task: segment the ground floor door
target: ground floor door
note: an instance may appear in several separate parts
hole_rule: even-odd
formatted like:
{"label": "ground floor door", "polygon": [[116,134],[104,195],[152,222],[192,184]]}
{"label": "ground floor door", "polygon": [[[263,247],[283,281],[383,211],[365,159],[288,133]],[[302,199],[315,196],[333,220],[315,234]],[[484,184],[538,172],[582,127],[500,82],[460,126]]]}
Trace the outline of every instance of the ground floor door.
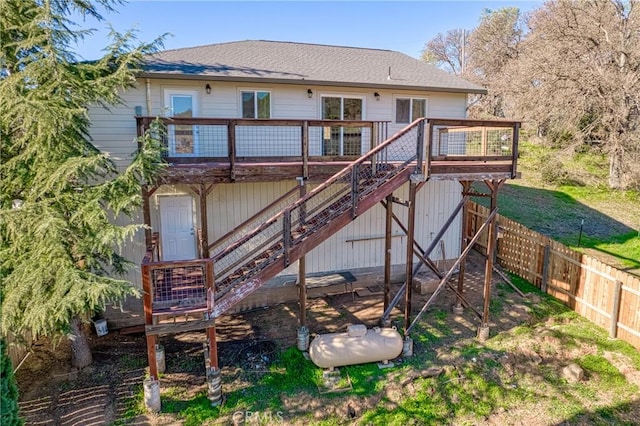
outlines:
{"label": "ground floor door", "polygon": [[196,243],[193,210],[193,198],[190,196],[160,196],[161,230],[161,251],[163,260],[184,260],[196,258]]}

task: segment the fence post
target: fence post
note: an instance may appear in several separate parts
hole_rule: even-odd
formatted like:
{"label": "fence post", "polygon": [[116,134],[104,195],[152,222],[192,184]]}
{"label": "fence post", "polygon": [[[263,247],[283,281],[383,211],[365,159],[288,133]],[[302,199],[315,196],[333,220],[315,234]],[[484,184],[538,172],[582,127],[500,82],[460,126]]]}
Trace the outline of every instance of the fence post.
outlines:
{"label": "fence post", "polygon": [[617,337],[617,324],[619,319],[620,309],[620,303],[622,287],[623,283],[619,280],[615,280],[614,294],[613,305],[611,316],[609,335],[610,338],[613,338]]}
{"label": "fence post", "polygon": [[546,294],[547,293],[548,279],[549,270],[550,252],[550,245],[546,244],[544,247],[543,268],[542,273],[541,291]]}

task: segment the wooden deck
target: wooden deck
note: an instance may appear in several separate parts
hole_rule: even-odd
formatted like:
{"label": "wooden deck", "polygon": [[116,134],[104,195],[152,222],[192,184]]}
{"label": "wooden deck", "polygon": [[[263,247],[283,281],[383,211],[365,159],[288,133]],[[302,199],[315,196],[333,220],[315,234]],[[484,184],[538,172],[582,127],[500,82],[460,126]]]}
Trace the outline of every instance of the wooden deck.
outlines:
{"label": "wooden deck", "polygon": [[[355,155],[325,155],[339,144],[342,154],[346,153],[347,140],[336,139],[336,133],[354,131],[359,135],[355,140],[358,152],[373,149],[388,140],[387,122],[372,121],[228,119],[210,118],[170,118],[160,119],[167,129],[180,128],[187,136],[188,153],[175,151],[178,138],[176,131],[168,131],[164,141],[167,148],[165,159],[169,165],[163,172],[159,184],[208,184],[238,182],[268,182],[290,180],[300,177],[317,182],[326,180],[357,160]],[[516,177],[519,123],[511,121],[491,121],[427,118],[425,122],[424,152],[430,154],[425,157],[424,173],[428,178],[469,180],[508,179]],[[137,117],[138,136],[142,135],[152,124],[154,117]]]}

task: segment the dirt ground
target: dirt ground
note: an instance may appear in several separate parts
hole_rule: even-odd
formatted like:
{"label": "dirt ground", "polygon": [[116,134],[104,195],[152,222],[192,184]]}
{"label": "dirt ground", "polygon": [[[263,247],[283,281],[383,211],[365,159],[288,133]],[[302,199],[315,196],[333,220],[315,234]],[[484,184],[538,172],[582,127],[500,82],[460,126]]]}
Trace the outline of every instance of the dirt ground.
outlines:
{"label": "dirt ground", "polygon": [[[115,330],[100,338],[93,334],[91,340],[95,364],[81,372],[69,368],[69,346],[65,341],[54,348],[44,341],[17,371],[21,411],[27,425],[95,425],[112,424],[124,416],[142,383],[147,365],[145,339],[143,334],[122,335]],[[298,309],[297,302],[235,315],[223,316],[217,323],[219,359],[223,378],[223,392],[229,392],[242,384],[237,381],[238,371],[249,372],[266,368],[260,359],[267,359],[278,348],[282,349],[297,345]],[[362,323],[370,327],[376,326],[382,312],[382,295],[377,287],[353,293],[338,294],[309,300],[307,321],[311,334],[341,331],[351,324]],[[160,342],[165,348],[167,371],[161,378],[161,388],[180,387],[193,395],[205,390],[203,343],[205,339],[204,332],[193,332],[161,337]],[[529,316],[528,308],[516,293],[512,293],[501,316],[492,319],[491,334],[510,329],[526,321]],[[453,331],[452,336],[444,339],[439,357],[446,358],[449,346],[462,339],[475,336],[479,322],[469,311],[462,316],[447,315],[447,324]],[[465,293],[471,304],[481,311],[484,262],[480,255],[472,255],[467,264]],[[125,424],[146,425],[182,424],[169,414],[137,416]],[[449,312],[456,299],[453,292],[446,290],[439,295],[431,309]],[[313,401],[284,401],[307,413],[318,409]],[[414,292],[413,316],[419,311],[431,294],[420,295]],[[359,410],[376,405],[377,401],[371,398],[352,402]],[[532,420],[536,413],[530,413],[530,419],[523,413],[519,424],[540,424]],[[339,407],[329,407],[325,404],[322,408],[324,414]],[[402,314],[398,311],[391,315],[395,319],[401,318]],[[344,401],[336,398],[336,404],[342,406]],[[501,424],[499,415],[492,424]],[[494,289],[500,277],[494,276]],[[261,353],[257,360],[253,353]]]}

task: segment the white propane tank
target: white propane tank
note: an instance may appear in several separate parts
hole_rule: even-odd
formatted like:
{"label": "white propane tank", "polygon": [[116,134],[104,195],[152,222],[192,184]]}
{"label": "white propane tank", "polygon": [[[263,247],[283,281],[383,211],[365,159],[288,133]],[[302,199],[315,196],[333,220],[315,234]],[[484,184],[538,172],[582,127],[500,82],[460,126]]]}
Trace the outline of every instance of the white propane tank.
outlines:
{"label": "white propane tank", "polygon": [[399,356],[403,348],[403,339],[395,328],[379,328],[367,329],[364,324],[348,326],[347,332],[318,335],[311,343],[309,347],[309,354],[313,363],[320,368],[329,368],[374,362],[388,361]]}

